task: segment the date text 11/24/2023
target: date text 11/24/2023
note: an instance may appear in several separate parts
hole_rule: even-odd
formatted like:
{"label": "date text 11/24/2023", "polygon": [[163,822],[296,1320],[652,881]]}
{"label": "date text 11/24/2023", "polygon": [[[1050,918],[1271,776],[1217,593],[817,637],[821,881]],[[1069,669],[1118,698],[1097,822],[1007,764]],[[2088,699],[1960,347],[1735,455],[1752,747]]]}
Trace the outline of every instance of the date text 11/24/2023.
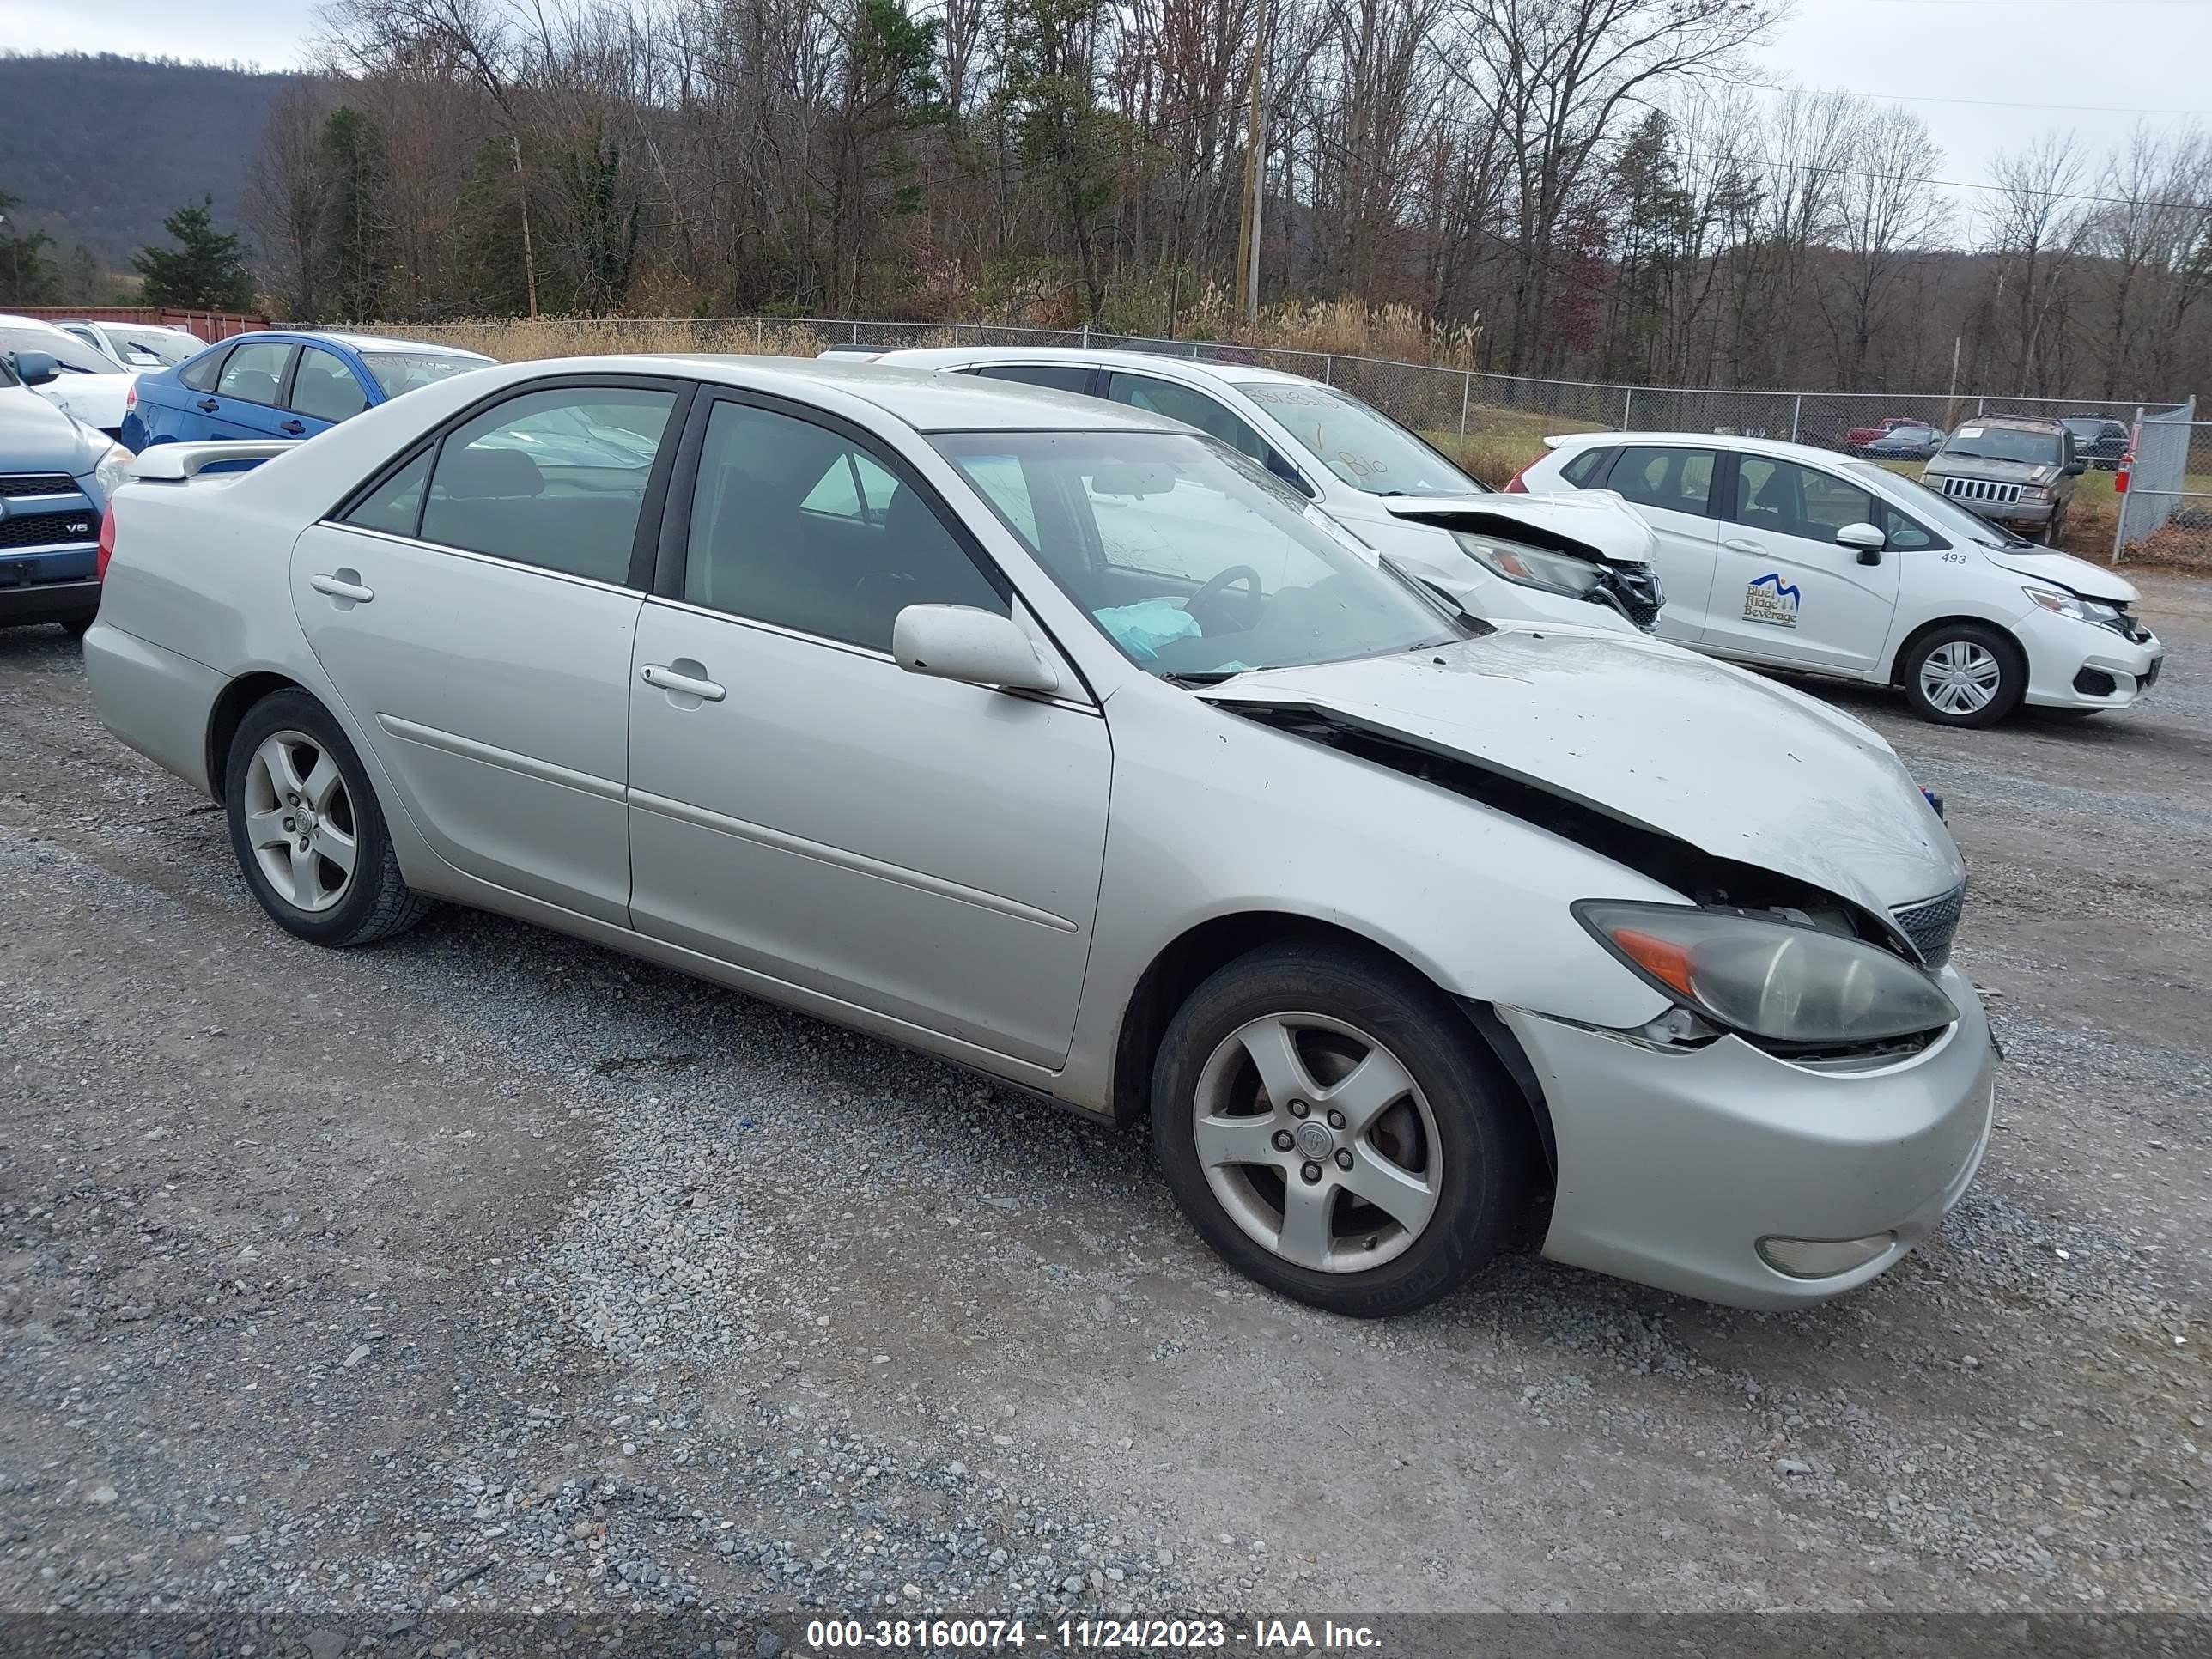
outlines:
{"label": "date text 11/24/2023", "polygon": [[1172,1652],[1243,1649],[1301,1652],[1316,1649],[1374,1651],[1380,1641],[1371,1626],[1282,1618],[1231,1622],[1212,1618],[1063,1620],[1047,1623],[975,1617],[947,1619],[829,1620],[810,1621],[804,1631],[806,1648],[817,1654],[866,1650],[922,1650],[935,1654],[1020,1650],[1032,1644],[1049,1650],[1078,1650],[1118,1649]]}

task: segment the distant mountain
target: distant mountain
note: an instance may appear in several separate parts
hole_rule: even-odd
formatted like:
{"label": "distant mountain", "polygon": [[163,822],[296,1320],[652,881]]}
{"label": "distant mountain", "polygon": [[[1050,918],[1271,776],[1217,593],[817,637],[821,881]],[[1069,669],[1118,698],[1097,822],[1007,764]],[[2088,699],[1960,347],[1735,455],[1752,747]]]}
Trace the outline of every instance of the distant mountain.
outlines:
{"label": "distant mountain", "polygon": [[81,240],[103,267],[122,271],[137,247],[162,240],[161,221],[179,205],[211,193],[221,228],[242,229],[246,180],[273,101],[297,76],[280,73],[111,56],[23,56],[8,53],[0,61],[0,191],[19,198],[14,215],[28,229],[47,231],[63,254]]}

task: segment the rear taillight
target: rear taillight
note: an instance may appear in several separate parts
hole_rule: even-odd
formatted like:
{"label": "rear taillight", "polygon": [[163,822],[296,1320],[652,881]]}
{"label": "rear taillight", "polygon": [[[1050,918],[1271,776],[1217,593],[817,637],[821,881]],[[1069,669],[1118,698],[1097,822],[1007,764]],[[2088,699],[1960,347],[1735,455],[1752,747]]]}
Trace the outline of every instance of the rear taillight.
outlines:
{"label": "rear taillight", "polygon": [[1523,481],[1525,474],[1536,463],[1533,460],[1516,471],[1504,486],[1503,493],[1511,493],[1524,494],[1528,493]]}
{"label": "rear taillight", "polygon": [[112,502],[103,514],[98,538],[95,572],[96,580],[104,581],[114,550],[116,530],[115,514]]}
{"label": "rear taillight", "polygon": [[125,402],[126,410],[135,408],[137,398],[134,381],[126,390]]}

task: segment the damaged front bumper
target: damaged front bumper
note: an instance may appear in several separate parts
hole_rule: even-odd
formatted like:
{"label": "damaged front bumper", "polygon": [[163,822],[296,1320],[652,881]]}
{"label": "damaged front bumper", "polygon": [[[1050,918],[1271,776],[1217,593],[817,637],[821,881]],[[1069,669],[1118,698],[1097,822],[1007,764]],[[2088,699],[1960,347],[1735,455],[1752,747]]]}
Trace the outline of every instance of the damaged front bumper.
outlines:
{"label": "damaged front bumper", "polygon": [[[1778,1309],[1820,1302],[1876,1278],[1934,1229],[1971,1184],[1988,1140],[1996,1054],[1979,1000],[1955,968],[1940,978],[1962,1013],[1957,1024],[1919,1053],[1856,1070],[1782,1060],[1733,1036],[1676,1052],[1525,1011],[1500,1008],[1528,1057],[1548,1110],[1557,1146],[1556,1194],[1542,1253],[1551,1258],[1686,1295],[1748,1308]],[[1800,1277],[1770,1266],[1773,1242],[1876,1240],[1839,1272]]]}

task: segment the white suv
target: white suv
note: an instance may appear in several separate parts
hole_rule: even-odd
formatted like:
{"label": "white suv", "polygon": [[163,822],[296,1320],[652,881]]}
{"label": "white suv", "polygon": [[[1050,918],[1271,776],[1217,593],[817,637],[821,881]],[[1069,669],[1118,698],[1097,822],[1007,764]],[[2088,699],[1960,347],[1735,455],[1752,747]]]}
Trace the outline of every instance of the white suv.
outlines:
{"label": "white suv", "polygon": [[1995,725],[2021,703],[2081,713],[2130,706],[2156,682],[2165,649],[2130,611],[2138,591],[2112,571],[2027,542],[1907,478],[1872,464],[1809,447],[1750,438],[1689,434],[1600,432],[1546,439],[1548,453],[1520,472],[1507,488],[1616,494],[1640,513],[1658,535],[1654,561],[1670,597],[1656,631],[1663,638],[1735,661],[1901,686],[1916,713],[1941,725]]}
{"label": "white suv", "polygon": [[1666,596],[1650,572],[1652,536],[1637,517],[1610,500],[1509,498],[1473,477],[1419,435],[1347,393],[1319,381],[1253,365],[1197,361],[1104,348],[908,349],[874,355],[885,366],[962,373],[1114,401],[1175,418],[1220,439],[1267,470],[1382,556],[1450,595],[1470,613],[1492,622],[1514,621],[1652,630]]}

